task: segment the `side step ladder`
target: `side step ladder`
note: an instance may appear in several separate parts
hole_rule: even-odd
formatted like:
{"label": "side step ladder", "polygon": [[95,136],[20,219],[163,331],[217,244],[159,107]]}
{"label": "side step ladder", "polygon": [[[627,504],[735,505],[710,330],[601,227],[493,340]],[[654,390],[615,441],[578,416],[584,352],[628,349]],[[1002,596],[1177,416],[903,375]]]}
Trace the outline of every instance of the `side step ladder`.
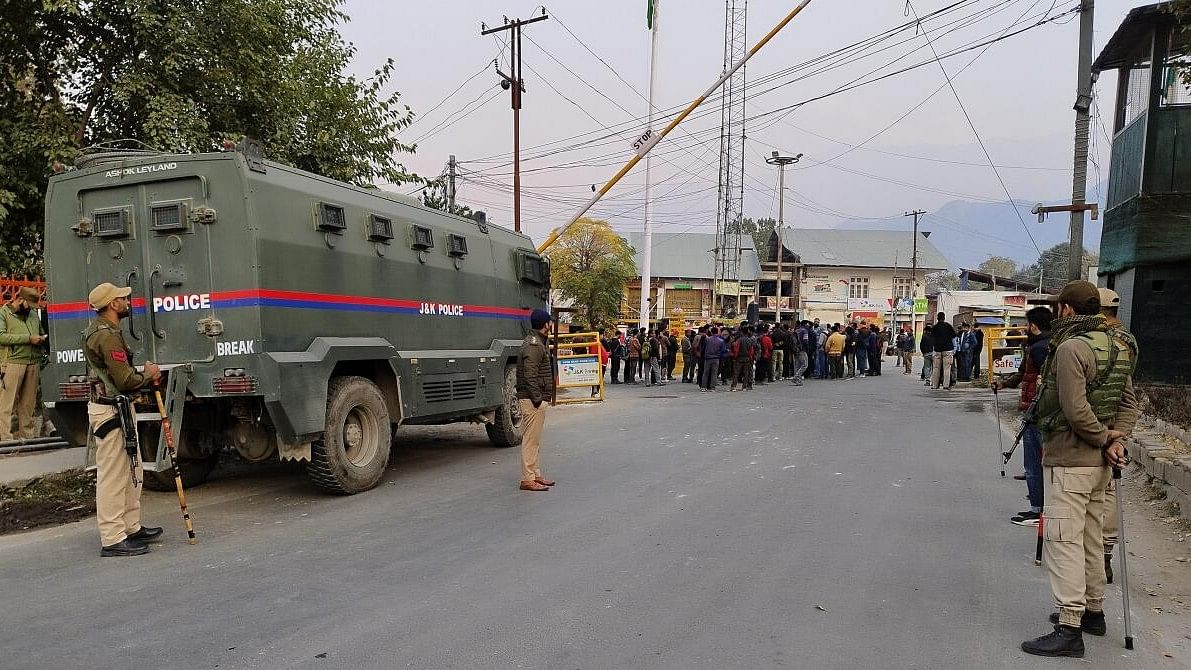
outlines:
{"label": "side step ladder", "polygon": [[[166,385],[163,390],[163,400],[176,443],[182,426],[185,395],[191,378],[191,372],[186,364],[168,369]],[[142,458],[142,466],[145,471],[156,472],[166,472],[174,467],[167,445],[163,428],[159,433],[155,459],[151,462]],[[142,423],[156,423],[161,425],[162,415],[158,412],[138,412],[135,416],[138,426]]]}

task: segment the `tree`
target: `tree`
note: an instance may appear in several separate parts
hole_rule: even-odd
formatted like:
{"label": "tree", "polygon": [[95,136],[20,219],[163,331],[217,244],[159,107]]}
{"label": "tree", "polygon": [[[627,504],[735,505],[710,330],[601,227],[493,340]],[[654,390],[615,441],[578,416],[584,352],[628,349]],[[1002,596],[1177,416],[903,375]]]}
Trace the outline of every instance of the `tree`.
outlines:
{"label": "tree", "polygon": [[764,218],[756,220],[744,217],[737,223],[727,225],[727,232],[732,233],[739,232],[750,236],[754,247],[757,252],[760,261],[767,262],[769,237],[776,228],[777,220],[772,218]]}
{"label": "tree", "polygon": [[980,272],[992,275],[996,277],[1007,278],[1013,277],[1017,272],[1017,266],[1015,260],[1002,256],[991,256],[980,264],[977,269]]}
{"label": "tree", "polygon": [[[1044,250],[1037,261],[1030,265],[1022,268],[1015,277],[1021,281],[1037,283],[1041,277],[1044,288],[1056,289],[1064,285],[1067,281],[1069,250],[1069,243],[1063,242]],[[1085,251],[1081,263],[1081,277],[1086,278],[1090,267],[1098,265],[1099,261],[1098,253]]]}
{"label": "tree", "polygon": [[633,255],[634,251],[627,241],[616,233],[606,221],[580,217],[557,241],[546,254],[551,264],[551,283],[566,298],[574,301],[580,319],[594,326],[607,323],[618,315],[627,282],[637,276]]}
{"label": "tree", "polygon": [[448,184],[444,176],[427,182],[427,186],[422,193],[422,201],[425,206],[465,217],[472,217],[473,211],[470,207],[456,203],[452,208],[448,206],[447,188]]}
{"label": "tree", "polygon": [[0,31],[9,36],[0,42],[0,169],[5,176],[0,191],[0,268],[24,270],[38,264],[43,213],[42,200],[52,162],[73,160],[85,147],[117,140],[166,152],[216,151],[225,140],[247,135],[263,142],[267,157],[336,179],[368,186],[380,180],[397,183],[417,180],[397,160],[415,148],[398,140],[398,133],[412,121],[413,113],[399,102],[399,93],[385,93],[396,67],[390,59],[365,80],[343,74],[357,50],[337,32],[347,17],[338,8],[342,0],[196,0],[171,4],[146,0],[28,0],[4,5],[0,13]]}
{"label": "tree", "polygon": [[926,275],[927,283],[927,292],[929,295],[932,291],[945,290],[954,291],[959,290],[961,284],[960,279],[955,273],[948,270],[937,272]]}

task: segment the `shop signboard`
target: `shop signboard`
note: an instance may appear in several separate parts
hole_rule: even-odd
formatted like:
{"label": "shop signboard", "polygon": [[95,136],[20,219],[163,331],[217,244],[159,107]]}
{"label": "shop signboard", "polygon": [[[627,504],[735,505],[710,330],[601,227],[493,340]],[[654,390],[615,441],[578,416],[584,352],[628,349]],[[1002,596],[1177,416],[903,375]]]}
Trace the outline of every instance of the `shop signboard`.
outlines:
{"label": "shop signboard", "polygon": [[577,355],[575,356],[560,356],[558,360],[558,387],[566,387],[599,386],[601,377],[599,359],[598,355]]}

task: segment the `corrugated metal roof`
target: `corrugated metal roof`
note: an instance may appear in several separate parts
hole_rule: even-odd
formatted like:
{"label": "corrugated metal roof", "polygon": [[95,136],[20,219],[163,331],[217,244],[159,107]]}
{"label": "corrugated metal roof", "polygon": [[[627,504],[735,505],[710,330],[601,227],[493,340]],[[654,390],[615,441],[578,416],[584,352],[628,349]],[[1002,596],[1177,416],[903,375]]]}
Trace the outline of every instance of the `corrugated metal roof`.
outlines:
{"label": "corrugated metal roof", "polygon": [[[661,233],[653,233],[651,275],[656,278],[713,279],[716,239],[716,235],[707,233]],[[760,266],[750,235],[741,236],[741,248],[739,279],[745,281],[755,281],[760,274]],[[639,274],[641,270],[643,241],[643,233],[630,233],[624,236],[636,251],[634,259]]]}
{"label": "corrugated metal roof", "polygon": [[[873,267],[881,268],[900,267],[910,267],[912,263],[913,239],[909,232],[877,230],[822,229],[787,229],[784,241],[786,247],[799,256],[804,264],[808,266]],[[950,263],[926,238],[920,235],[917,247],[919,268],[930,270],[942,270],[950,267]]]}

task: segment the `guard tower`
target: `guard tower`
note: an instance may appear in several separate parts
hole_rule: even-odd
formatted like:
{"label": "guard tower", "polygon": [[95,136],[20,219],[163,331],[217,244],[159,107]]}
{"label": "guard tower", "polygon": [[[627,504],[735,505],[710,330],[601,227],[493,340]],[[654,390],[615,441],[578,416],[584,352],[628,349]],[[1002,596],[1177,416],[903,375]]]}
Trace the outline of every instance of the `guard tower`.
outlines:
{"label": "guard tower", "polygon": [[1120,318],[1136,336],[1142,350],[1137,375],[1147,381],[1185,384],[1191,376],[1191,351],[1186,346],[1186,334],[1191,331],[1191,310],[1187,308],[1191,290],[1191,32],[1178,28],[1166,2],[1132,9],[1093,64],[1093,73],[1118,70],[1117,100],[1114,107],[1110,178],[1100,250],[1099,283],[1116,291],[1121,297]]}

